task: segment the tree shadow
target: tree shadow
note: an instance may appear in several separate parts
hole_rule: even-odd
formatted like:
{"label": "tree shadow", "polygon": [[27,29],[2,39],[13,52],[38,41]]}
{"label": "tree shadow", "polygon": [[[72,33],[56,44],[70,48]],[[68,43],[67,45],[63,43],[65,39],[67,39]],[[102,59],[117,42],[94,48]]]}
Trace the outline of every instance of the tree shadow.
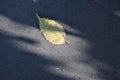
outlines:
{"label": "tree shadow", "polygon": [[[90,41],[93,45],[93,47],[89,50],[87,55],[91,56],[91,58],[95,59],[95,60],[103,63],[108,65],[113,68],[111,70],[105,69],[101,69],[101,66],[94,67],[100,72],[101,77],[100,75],[100,77],[104,79],[109,80],[117,79],[117,78],[116,74],[118,69],[120,69],[120,54],[119,48],[120,42],[119,34],[120,36],[120,27],[119,29],[120,23],[120,18],[111,13],[110,9],[118,9],[119,5],[116,6],[112,8],[109,4],[112,4],[113,0],[106,0],[104,4],[98,3],[96,2],[95,6],[94,7],[92,6],[93,4],[91,1],[77,0],[62,1],[62,0],[57,1],[53,0],[48,1],[46,0],[39,0],[39,2],[37,3],[33,3],[32,0],[18,0],[20,1],[14,0],[9,1],[7,0],[3,0],[5,1],[0,1],[0,6],[1,4],[0,10],[0,14],[5,16],[19,23],[28,25],[33,26],[39,26],[35,23],[38,23],[35,14],[36,12],[40,12],[40,13],[45,15],[50,16],[50,18],[54,19],[69,25],[75,30],[79,32],[82,32],[84,35],[75,34],[75,33],[67,31],[66,32],[71,35],[84,38],[85,39]],[[28,80],[30,75],[31,76],[32,76],[32,67],[36,67],[33,69],[36,70],[41,66],[36,63],[40,63],[43,66],[49,63],[50,60],[42,57],[39,58],[39,57],[35,55],[31,56],[33,54],[27,54],[32,52],[27,52],[20,50],[15,49],[10,45],[8,45],[8,38],[5,42],[4,40],[2,44],[7,46],[9,47],[3,47],[0,44],[0,46],[5,49],[1,49],[1,52],[5,53],[9,56],[6,57],[10,58],[8,61],[12,61],[9,63],[14,69],[14,64],[15,64],[18,59],[16,59],[16,55],[19,56],[22,56],[20,57],[20,61],[24,58],[23,62],[24,61],[26,61],[27,68],[24,68],[23,72],[24,72],[25,69],[25,73],[22,73],[22,70],[19,75],[19,72],[18,75],[21,76],[23,74],[29,74],[27,78]],[[90,61],[83,61],[89,65],[91,65]],[[44,74],[48,74],[48,76],[51,74],[47,73],[44,72],[43,77],[44,75],[45,77],[42,79],[47,79],[45,78],[46,76]],[[114,0],[117,1],[113,4],[119,4],[119,0]],[[51,61],[50,63],[50,65],[54,65],[54,63],[51,63],[55,61]],[[2,34],[0,35],[2,36],[7,38],[6,35]],[[34,62],[32,64],[31,61],[32,62],[31,58],[33,58]],[[42,60],[48,60],[46,62],[47,63],[41,63],[45,61]],[[15,59],[14,58],[13,61],[10,60],[13,60],[11,59],[12,55]],[[30,74],[27,70],[30,69],[31,73]],[[9,51],[12,51],[11,54],[9,54]],[[17,53],[21,53],[20,54],[16,54],[16,53],[16,51],[18,51]],[[39,74],[35,73],[34,76],[35,76]],[[17,65],[22,65],[22,63],[21,63]],[[12,62],[12,63],[13,65],[10,64],[11,63]],[[3,69],[3,70],[7,71],[4,69]],[[15,80],[12,78],[11,78],[11,79]],[[107,7],[105,6],[108,5]],[[6,49],[6,48],[7,48],[7,52]],[[31,62],[29,63],[30,60]],[[32,80],[31,77],[30,78]]]}
{"label": "tree shadow", "polygon": [[[120,32],[120,21],[119,23],[120,19],[119,16],[114,15],[112,12],[115,8],[118,9],[120,3],[119,3],[120,1],[116,0],[116,2],[113,1],[108,1],[106,2],[102,5],[100,3],[96,3],[96,6],[93,8],[89,8],[88,10],[89,14],[85,13],[86,17],[84,15],[84,19],[82,18],[80,19],[79,20],[81,24],[80,28],[79,26],[79,31],[83,32],[85,36],[85,40],[86,39],[91,42],[92,46],[88,52],[87,55],[89,55],[91,57],[90,60],[87,60],[83,61],[83,62],[88,64],[95,68],[100,74],[99,77],[103,79],[110,80],[118,79],[119,75],[118,76],[118,71],[120,68],[120,49],[119,51],[120,43],[120,36],[119,38]],[[109,68],[111,69],[106,68],[105,69],[103,65],[99,65],[99,62],[105,64],[112,68]],[[112,5],[112,2],[114,3],[113,7],[110,6],[111,3]],[[104,4],[109,4],[109,6],[105,7],[107,6]],[[115,6],[115,2],[117,5],[118,6]],[[98,61],[97,63],[93,63],[97,61]],[[77,27],[76,29],[78,30]],[[83,22],[82,20],[83,19]]]}
{"label": "tree shadow", "polygon": [[[61,64],[60,62],[49,59],[39,55],[39,56],[36,55],[37,53],[26,51],[28,50],[23,50],[17,47],[15,47],[13,43],[11,43],[12,41],[17,39],[18,41],[22,41],[26,43],[32,44],[32,45],[36,44],[36,41],[34,41],[30,39],[26,39],[22,37],[18,37],[20,38],[10,35],[8,35],[4,33],[0,32],[0,80],[27,80],[25,79],[30,80],[71,80],[70,78],[63,76],[55,74],[52,73],[47,71],[47,68],[48,70],[50,66],[56,66]],[[18,44],[17,46],[19,46]]]}

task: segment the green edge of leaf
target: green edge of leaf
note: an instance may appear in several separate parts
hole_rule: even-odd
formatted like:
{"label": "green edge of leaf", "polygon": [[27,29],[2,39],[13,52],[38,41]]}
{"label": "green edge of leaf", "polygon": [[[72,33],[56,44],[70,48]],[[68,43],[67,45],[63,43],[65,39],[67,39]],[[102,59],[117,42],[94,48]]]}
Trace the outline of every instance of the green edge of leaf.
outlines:
{"label": "green edge of leaf", "polygon": [[[40,23],[40,17],[37,12],[36,15]],[[65,39],[65,43],[70,44],[70,42],[66,40]]]}
{"label": "green edge of leaf", "polygon": [[70,42],[66,40],[65,39],[65,43],[70,44]]}

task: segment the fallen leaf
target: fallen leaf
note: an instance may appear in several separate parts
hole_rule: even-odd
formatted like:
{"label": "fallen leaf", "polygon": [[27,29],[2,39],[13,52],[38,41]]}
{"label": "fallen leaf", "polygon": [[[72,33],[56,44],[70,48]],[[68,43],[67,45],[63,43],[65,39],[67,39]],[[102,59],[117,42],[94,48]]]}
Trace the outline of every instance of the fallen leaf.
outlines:
{"label": "fallen leaf", "polygon": [[39,25],[42,33],[46,40],[47,40],[51,43],[57,45],[68,43],[69,43],[66,39],[66,35],[64,31],[63,26],[54,20],[46,18],[40,17],[37,13],[37,17],[39,21]]}

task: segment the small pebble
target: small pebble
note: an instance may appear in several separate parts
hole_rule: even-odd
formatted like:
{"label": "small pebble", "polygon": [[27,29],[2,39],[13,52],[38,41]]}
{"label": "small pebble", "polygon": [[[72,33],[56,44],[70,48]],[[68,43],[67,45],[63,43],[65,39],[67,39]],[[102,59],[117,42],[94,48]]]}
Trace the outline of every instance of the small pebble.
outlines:
{"label": "small pebble", "polygon": [[57,67],[55,68],[58,70],[64,71],[62,70],[64,69]]}
{"label": "small pebble", "polygon": [[33,0],[34,3],[36,3],[40,0]]}

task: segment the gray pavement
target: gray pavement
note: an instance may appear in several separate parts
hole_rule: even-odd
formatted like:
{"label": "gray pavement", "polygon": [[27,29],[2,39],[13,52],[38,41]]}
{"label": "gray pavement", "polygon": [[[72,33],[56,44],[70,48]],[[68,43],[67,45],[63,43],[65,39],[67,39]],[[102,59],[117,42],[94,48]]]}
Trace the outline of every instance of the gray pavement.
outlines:
{"label": "gray pavement", "polygon": [[[96,0],[95,2],[91,0],[38,0],[37,4],[31,0],[0,0],[0,80],[120,80],[119,76],[120,76],[120,38],[120,0]],[[65,45],[56,46],[49,43],[45,40],[41,34],[38,26],[38,22],[35,13],[38,12],[44,16],[54,19],[60,22],[64,27],[67,34],[67,40],[70,41],[70,45],[65,44]]]}

